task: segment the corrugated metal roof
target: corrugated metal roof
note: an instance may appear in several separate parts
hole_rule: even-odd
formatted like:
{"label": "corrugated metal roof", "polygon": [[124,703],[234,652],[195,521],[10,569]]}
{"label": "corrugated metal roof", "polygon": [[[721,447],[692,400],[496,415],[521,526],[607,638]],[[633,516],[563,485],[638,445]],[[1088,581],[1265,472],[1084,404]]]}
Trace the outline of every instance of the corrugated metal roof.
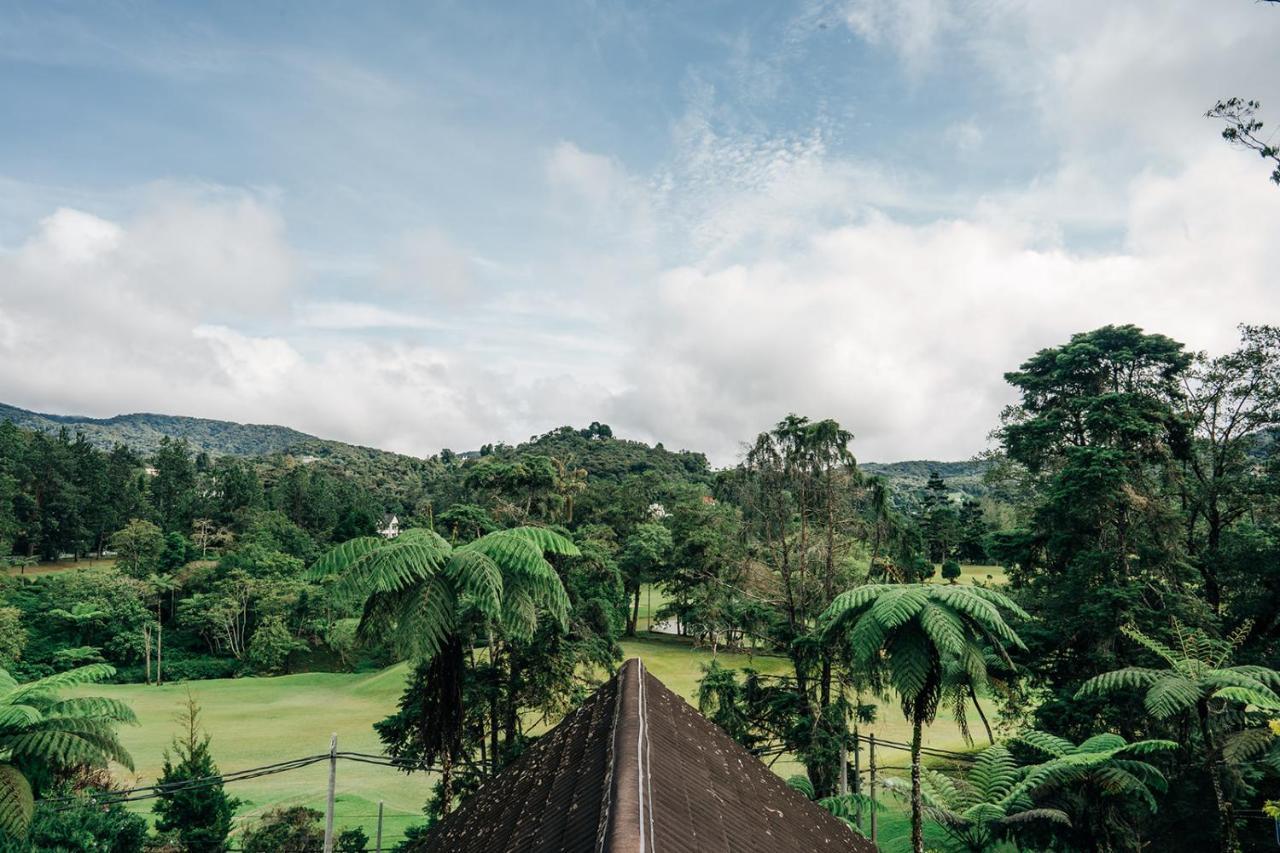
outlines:
{"label": "corrugated metal roof", "polygon": [[440,824],[416,850],[422,853],[553,853],[751,853],[812,853],[816,851],[875,851],[873,846],[836,818],[789,787],[767,767],[650,674],[638,659],[627,660],[617,675]]}

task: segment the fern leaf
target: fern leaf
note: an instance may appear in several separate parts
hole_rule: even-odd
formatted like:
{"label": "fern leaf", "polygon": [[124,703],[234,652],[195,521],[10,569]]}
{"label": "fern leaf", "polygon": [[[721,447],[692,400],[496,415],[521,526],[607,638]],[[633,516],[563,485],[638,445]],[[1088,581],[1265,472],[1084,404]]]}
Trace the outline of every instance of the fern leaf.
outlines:
{"label": "fern leaf", "polygon": [[34,810],[33,794],[28,779],[15,767],[6,763],[0,763],[0,834],[7,834],[19,839],[25,840]]}
{"label": "fern leaf", "polygon": [[383,546],[387,540],[377,536],[368,536],[348,540],[332,548],[318,559],[306,573],[309,578],[318,580],[331,575],[340,574],[361,558]]}
{"label": "fern leaf", "polygon": [[1017,735],[1016,740],[1026,744],[1042,752],[1055,757],[1060,757],[1074,750],[1076,745],[1065,739],[1049,733],[1036,730],[1030,730]]}
{"label": "fern leaf", "polygon": [[582,553],[575,544],[567,538],[547,528],[527,526],[522,526],[502,532],[527,540],[544,554],[548,553],[567,556],[578,556]]}
{"label": "fern leaf", "polygon": [[786,781],[786,785],[794,790],[800,793],[807,799],[814,800],[816,796],[815,788],[810,780],[806,775],[791,775]]}
{"label": "fern leaf", "polygon": [[1148,687],[1164,675],[1164,671],[1148,668],[1129,667],[1104,673],[1087,680],[1074,695],[1078,699],[1093,695],[1100,695],[1121,690]]}

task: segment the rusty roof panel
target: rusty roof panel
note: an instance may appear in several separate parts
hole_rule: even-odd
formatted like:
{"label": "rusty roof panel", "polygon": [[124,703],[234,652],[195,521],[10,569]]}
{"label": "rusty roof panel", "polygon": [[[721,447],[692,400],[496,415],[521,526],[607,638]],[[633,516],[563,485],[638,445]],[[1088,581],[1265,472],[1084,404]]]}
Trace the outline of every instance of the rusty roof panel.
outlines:
{"label": "rusty roof panel", "polygon": [[839,820],[792,789],[753,756],[646,671],[634,658],[582,705],[434,829],[416,849],[422,853],[691,853],[812,853],[818,851],[874,851],[872,845]]}

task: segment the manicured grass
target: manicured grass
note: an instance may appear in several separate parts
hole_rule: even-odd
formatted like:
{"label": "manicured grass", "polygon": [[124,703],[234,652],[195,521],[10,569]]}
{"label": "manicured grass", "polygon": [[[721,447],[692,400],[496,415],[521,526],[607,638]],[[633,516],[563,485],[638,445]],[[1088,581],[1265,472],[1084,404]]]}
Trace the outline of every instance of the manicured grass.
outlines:
{"label": "manicured grass", "polygon": [[101,559],[87,557],[77,560],[68,559],[38,563],[34,565],[24,567],[4,566],[5,575],[31,577],[69,571],[111,566],[115,565],[115,557],[110,557]]}
{"label": "manicured grass", "polygon": [[[161,771],[164,750],[179,728],[175,716],[189,689],[202,707],[202,722],[212,738],[213,753],[222,771],[228,772],[326,752],[331,733],[338,733],[339,750],[372,753],[383,751],[371,725],[393,711],[408,671],[404,664],[377,672],[357,674],[317,673],[276,677],[200,681],[154,687],[143,685],[99,685],[80,692],[121,698],[133,707],[142,724],[122,730],[122,739],[136,761],[136,772],[128,776],[128,785],[153,783]],[[360,825],[373,837],[378,800],[385,802],[384,842],[395,841],[407,826],[421,821],[420,811],[434,778],[424,774],[408,776],[386,767],[343,761],[338,766],[336,821],[339,828]],[[671,689],[696,706],[697,681],[712,656],[709,649],[695,648],[683,638],[641,633],[639,637],[623,641],[624,657],[640,657],[648,669]],[[327,763],[319,763],[306,768],[231,784],[229,792],[245,801],[238,814],[239,821],[253,819],[272,806],[300,804],[323,809],[327,780]],[[767,674],[786,674],[790,662],[775,655],[728,653],[717,654],[719,663],[735,668],[750,667]],[[901,742],[909,740],[910,728],[896,705],[883,704],[876,723],[862,732]],[[951,718],[940,710],[938,721],[926,731],[925,744],[950,749],[964,748],[959,732]],[[890,838],[902,822],[898,806],[894,802],[882,817],[882,839]],[[882,767],[902,767],[909,762],[906,754],[885,748],[879,753]],[[785,756],[772,763],[774,771],[785,777],[801,771],[799,764]],[[143,801],[133,805],[140,812],[148,812],[151,802]],[[885,770],[885,775],[903,775],[901,771]]]}
{"label": "manicured grass", "polygon": [[[156,687],[143,685],[100,685],[81,691],[121,699],[132,705],[142,725],[121,730],[122,739],[136,761],[136,784],[149,784],[160,775],[164,749],[179,729],[175,716],[189,689],[201,706],[203,724],[211,736],[213,753],[223,773],[328,751],[330,734],[336,731],[340,750],[374,753],[383,751],[371,725],[393,711],[408,670],[401,664],[376,673],[356,674],[317,673],[277,677],[200,681]],[[384,841],[397,839],[408,825],[419,822],[432,779],[420,773],[409,777],[391,768],[343,760],[338,764],[336,810],[338,827],[361,825],[373,838],[378,800],[385,801]],[[229,785],[227,791],[245,801],[237,815],[241,821],[255,817],[272,806],[300,804],[322,809],[327,785],[327,762]],[[139,812],[148,811],[152,803],[145,801],[135,804]]]}
{"label": "manicured grass", "polygon": [[[1006,581],[1005,569],[1001,566],[995,565],[975,565],[961,564],[961,576],[956,582],[962,584],[971,584],[976,581],[989,583],[995,585],[1003,585]],[[938,564],[935,568],[935,573],[929,582],[936,583],[947,583],[941,576],[941,568]]]}

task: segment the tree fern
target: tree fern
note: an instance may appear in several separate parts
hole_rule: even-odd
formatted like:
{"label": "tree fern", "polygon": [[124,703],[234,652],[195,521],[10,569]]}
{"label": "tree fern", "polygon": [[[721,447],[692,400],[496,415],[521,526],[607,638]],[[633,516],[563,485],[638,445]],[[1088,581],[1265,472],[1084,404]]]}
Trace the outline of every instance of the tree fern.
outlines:
{"label": "tree fern", "polygon": [[1022,641],[1004,619],[1005,612],[1024,617],[1025,613],[1003,594],[975,587],[922,584],[872,584],[838,594],[822,617],[826,639],[843,641],[853,659],[876,684],[887,686],[898,698],[912,725],[912,847],[919,853],[923,853],[924,798],[920,761],[922,726],[932,722],[949,683],[960,683],[953,675],[957,669],[964,672],[966,685],[979,690],[988,684],[987,651],[1007,661],[1004,645],[1023,647]]}
{"label": "tree fern", "polygon": [[514,639],[530,640],[542,618],[548,617],[566,631],[570,601],[557,572],[545,555],[577,555],[579,550],[564,536],[542,528],[524,527],[494,532],[457,548],[432,530],[408,528],[393,539],[366,536],[343,543],[323,555],[309,571],[314,578],[335,577],[335,594],[364,602],[356,636],[363,641],[387,640],[400,655],[415,660],[432,672],[432,706],[436,709],[429,743],[423,743],[424,755],[442,760],[447,811],[450,769],[461,738],[464,637],[468,620],[479,619],[486,629]]}
{"label": "tree fern", "polygon": [[1181,719],[1196,726],[1217,805],[1221,850],[1230,852],[1237,847],[1233,806],[1225,791],[1228,784],[1227,758],[1214,730],[1214,716],[1224,710],[1214,706],[1232,703],[1239,705],[1259,704],[1254,699],[1268,700],[1280,685],[1280,674],[1270,668],[1253,665],[1230,666],[1233,653],[1247,633],[1240,629],[1225,640],[1213,638],[1200,631],[1188,629],[1175,620],[1170,628],[1176,643],[1171,645],[1149,636],[1130,625],[1122,629],[1124,635],[1150,652],[1167,666],[1162,669],[1125,669],[1102,674],[1086,682],[1077,693],[1077,697],[1144,688],[1143,701],[1146,712],[1158,720]]}
{"label": "tree fern", "polygon": [[113,761],[132,769],[132,759],[115,736],[118,725],[137,723],[129,706],[112,699],[89,697],[60,700],[58,690],[103,680],[114,674],[114,669],[104,663],[71,670],[25,684],[19,684],[6,672],[0,669],[0,833],[20,838],[25,836],[33,810],[33,790],[22,769],[41,768],[51,774],[63,773],[74,767],[106,767]]}

